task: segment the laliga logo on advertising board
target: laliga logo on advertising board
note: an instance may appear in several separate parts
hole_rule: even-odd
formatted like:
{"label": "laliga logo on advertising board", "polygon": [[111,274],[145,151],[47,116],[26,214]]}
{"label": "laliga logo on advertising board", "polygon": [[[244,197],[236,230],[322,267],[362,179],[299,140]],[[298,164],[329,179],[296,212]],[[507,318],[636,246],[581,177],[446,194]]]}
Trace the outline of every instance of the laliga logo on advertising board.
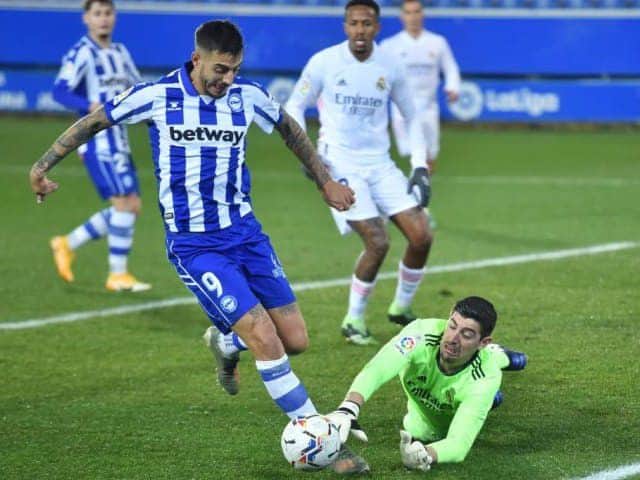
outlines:
{"label": "laliga logo on advertising board", "polygon": [[460,86],[459,97],[456,102],[448,105],[448,107],[452,114],[458,119],[464,121],[468,121],[478,117],[482,113],[484,100],[482,91],[477,84],[470,82],[462,82]]}
{"label": "laliga logo on advertising board", "polygon": [[448,106],[451,112],[457,119],[465,121],[471,120],[480,116],[485,108],[488,112],[507,113],[522,113],[532,117],[538,117],[546,113],[558,112],[560,108],[560,99],[558,95],[550,92],[544,93],[535,92],[526,87],[501,91],[488,88],[483,92],[478,84],[471,82],[462,82],[458,101]]}
{"label": "laliga logo on advertising board", "polygon": [[270,93],[276,100],[276,101],[282,105],[284,105],[291,95],[295,86],[295,81],[290,78],[282,77],[275,77],[270,83],[267,88]]}

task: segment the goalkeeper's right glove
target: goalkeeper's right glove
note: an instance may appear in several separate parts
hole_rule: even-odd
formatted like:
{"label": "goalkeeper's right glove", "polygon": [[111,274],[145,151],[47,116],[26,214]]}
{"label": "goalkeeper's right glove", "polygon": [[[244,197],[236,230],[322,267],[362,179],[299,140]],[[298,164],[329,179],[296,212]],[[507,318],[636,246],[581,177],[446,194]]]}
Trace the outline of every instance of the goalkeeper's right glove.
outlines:
{"label": "goalkeeper's right glove", "polygon": [[413,441],[411,434],[403,430],[400,430],[400,451],[403,464],[406,467],[413,470],[428,471],[433,463],[433,459],[421,442],[417,441]]}
{"label": "goalkeeper's right glove", "polygon": [[425,167],[418,167],[413,170],[408,185],[407,193],[413,193],[421,207],[427,207],[429,203],[431,192],[429,173],[428,169]]}
{"label": "goalkeeper's right glove", "polygon": [[325,416],[338,428],[341,439],[341,443],[345,443],[350,433],[356,438],[364,442],[368,442],[368,437],[364,431],[360,426],[357,420],[359,414],[360,406],[353,401],[345,400],[335,411],[328,414]]}

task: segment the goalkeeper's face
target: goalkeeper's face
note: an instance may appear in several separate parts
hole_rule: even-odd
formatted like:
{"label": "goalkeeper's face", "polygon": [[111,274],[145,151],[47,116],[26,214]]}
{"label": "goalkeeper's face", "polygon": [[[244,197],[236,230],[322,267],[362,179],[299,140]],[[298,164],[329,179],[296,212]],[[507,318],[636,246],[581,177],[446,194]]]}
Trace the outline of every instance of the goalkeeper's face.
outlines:
{"label": "goalkeeper's face", "polygon": [[192,55],[192,60],[194,68],[191,74],[191,78],[198,93],[216,98],[222,97],[226,94],[227,90],[234,80],[238,72],[243,59],[242,52],[237,55],[233,55],[229,53],[222,53],[218,51],[209,52],[197,49]]}
{"label": "goalkeeper's face", "polygon": [[440,361],[453,367],[460,366],[468,362],[478,350],[492,341],[490,336],[482,337],[482,332],[480,323],[473,319],[464,317],[454,310],[450,317],[442,337],[440,344]]}
{"label": "goalkeeper's face", "polygon": [[111,5],[99,2],[94,2],[87,11],[83,14],[83,21],[87,27],[90,37],[103,39],[110,38],[114,28],[116,16],[114,8]]}

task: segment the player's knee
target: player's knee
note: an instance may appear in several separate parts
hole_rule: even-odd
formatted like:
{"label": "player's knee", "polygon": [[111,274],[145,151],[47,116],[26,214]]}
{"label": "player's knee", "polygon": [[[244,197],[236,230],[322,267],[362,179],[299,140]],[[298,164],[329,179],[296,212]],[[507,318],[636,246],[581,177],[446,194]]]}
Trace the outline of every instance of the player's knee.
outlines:
{"label": "player's knee", "polygon": [[389,250],[390,246],[389,236],[384,232],[380,232],[373,235],[367,239],[366,246],[367,250],[374,255],[379,258],[384,258]]}
{"label": "player's knee", "polygon": [[291,355],[295,355],[300,354],[307,350],[309,345],[309,340],[308,335],[305,329],[297,329],[296,331],[289,334],[284,338],[282,340],[287,354]]}
{"label": "player's knee", "polygon": [[255,356],[262,358],[271,358],[276,359],[281,357],[284,349],[281,341],[277,333],[275,326],[265,312],[265,315],[260,315],[252,321],[250,327],[245,330],[243,339]]}
{"label": "player's knee", "polygon": [[422,252],[424,253],[429,251],[433,242],[433,233],[427,229],[425,229],[411,236],[409,240],[409,245],[412,250]]}
{"label": "player's knee", "polygon": [[130,195],[124,196],[112,197],[111,201],[113,206],[117,211],[133,213],[139,215],[141,210],[142,204],[140,197],[136,195]]}

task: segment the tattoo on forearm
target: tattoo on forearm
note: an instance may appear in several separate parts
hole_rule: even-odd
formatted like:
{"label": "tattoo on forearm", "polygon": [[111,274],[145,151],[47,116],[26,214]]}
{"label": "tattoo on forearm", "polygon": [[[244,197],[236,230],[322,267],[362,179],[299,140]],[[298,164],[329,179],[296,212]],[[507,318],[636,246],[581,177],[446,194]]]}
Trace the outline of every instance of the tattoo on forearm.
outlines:
{"label": "tattoo on forearm", "polygon": [[331,179],[328,173],[309,138],[299,125],[290,115],[283,111],[282,113],[283,117],[277,128],[284,141],[287,146],[300,160],[313,176],[319,188]]}
{"label": "tattoo on forearm", "polygon": [[97,133],[111,125],[105,113],[103,108],[99,108],[90,114],[80,119],[70,127],[56,140],[52,146],[36,163],[33,167],[33,170],[43,174],[49,171],[67,155],[81,145],[85,143]]}

